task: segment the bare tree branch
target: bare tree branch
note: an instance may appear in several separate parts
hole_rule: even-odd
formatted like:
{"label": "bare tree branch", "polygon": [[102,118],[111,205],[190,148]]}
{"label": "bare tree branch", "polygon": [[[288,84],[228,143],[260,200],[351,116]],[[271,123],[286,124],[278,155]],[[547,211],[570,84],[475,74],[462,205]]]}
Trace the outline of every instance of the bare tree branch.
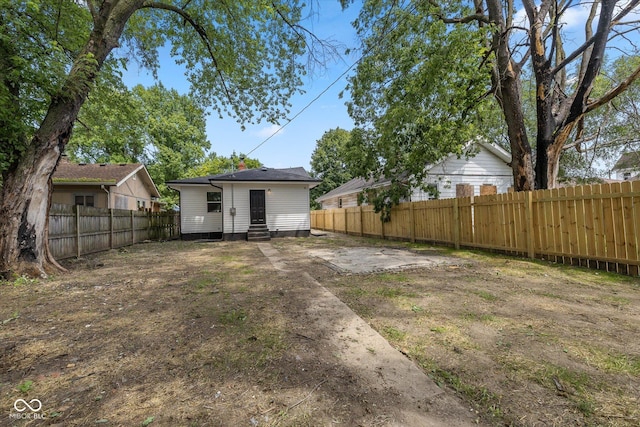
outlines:
{"label": "bare tree branch", "polygon": [[593,4],[588,18],[585,24],[585,42],[551,70],[551,74],[554,75],[558,72],[563,69],[576,58],[581,55],[586,53],[583,57],[583,64],[580,68],[581,72],[585,69],[585,58],[588,62],[593,43],[595,42],[595,37],[593,36],[592,25],[593,19],[595,18],[597,10],[597,6],[600,0],[596,0]]}
{"label": "bare tree branch", "polygon": [[640,2],[640,0],[632,0],[627,5],[621,12],[612,19],[612,26],[619,24],[621,19],[622,19],[634,9]]}
{"label": "bare tree branch", "polygon": [[[328,59],[334,58],[339,56],[334,46],[321,39],[311,31],[302,25],[292,23],[284,14],[276,4],[272,2],[272,6],[277,14],[296,35],[301,42],[306,46],[311,61],[318,64],[322,64],[326,63]],[[304,34],[305,34],[310,38],[311,43],[308,42]],[[321,52],[318,56],[317,52]]]}
{"label": "bare tree branch", "polygon": [[[485,23],[490,23],[489,17],[482,13],[477,13],[463,17],[447,17],[440,13],[437,13],[436,15],[438,19],[445,23],[450,24],[461,24],[473,22],[475,21]],[[440,5],[434,0],[428,0],[431,5],[440,10]]]}
{"label": "bare tree branch", "polygon": [[180,15],[184,20],[190,24],[192,28],[196,31],[207,49],[215,67],[217,75],[219,76],[226,95],[229,101],[233,101],[231,95],[227,87],[226,81],[219,67],[213,47],[210,42],[207,32],[191,15],[184,10],[175,6],[157,2],[145,2],[142,6],[142,8],[149,8],[169,11]]}
{"label": "bare tree branch", "polygon": [[626,90],[634,81],[640,77],[640,65],[627,79],[595,101],[588,103],[586,107],[585,113],[588,113],[605,104],[611,101],[617,96]]}

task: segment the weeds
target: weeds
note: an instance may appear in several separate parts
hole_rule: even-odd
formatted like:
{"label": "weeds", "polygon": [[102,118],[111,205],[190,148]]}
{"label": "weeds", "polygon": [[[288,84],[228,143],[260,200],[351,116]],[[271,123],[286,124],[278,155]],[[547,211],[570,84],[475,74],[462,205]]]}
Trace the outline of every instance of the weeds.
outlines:
{"label": "weeds", "polygon": [[29,380],[25,380],[17,386],[18,391],[19,391],[24,394],[26,394],[31,390],[33,385],[33,381]]}
{"label": "weeds", "polygon": [[383,335],[388,339],[395,341],[401,341],[405,338],[406,334],[406,333],[394,327],[390,326],[386,326],[382,328]]}

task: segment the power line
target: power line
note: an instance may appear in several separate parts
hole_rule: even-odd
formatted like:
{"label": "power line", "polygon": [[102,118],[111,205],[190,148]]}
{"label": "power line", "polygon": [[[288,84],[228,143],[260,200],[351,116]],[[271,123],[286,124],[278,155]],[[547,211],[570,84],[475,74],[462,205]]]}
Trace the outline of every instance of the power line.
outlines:
{"label": "power line", "polygon": [[[276,135],[294,120],[298,117],[325,93],[347,74],[350,70],[360,62],[376,47],[380,46],[379,42],[395,30],[403,21],[407,19],[408,15],[406,15],[403,19],[397,22],[395,26],[389,30],[386,34],[381,34],[378,39],[378,43],[372,43],[370,47],[337,78],[332,82],[322,91],[282,126],[280,127],[246,154],[247,157]],[[385,17],[385,21],[389,19],[393,6],[387,13]],[[415,11],[416,6],[414,5],[413,11]]]}
{"label": "power line", "polygon": [[349,67],[337,78],[331,83],[313,99],[308,103],[297,113],[282,126],[280,127],[274,132],[269,136],[250,151],[245,155],[247,156],[259,148],[269,140],[276,135],[283,129],[299,116],[316,101],[333,86],[349,72],[355,65],[363,59],[364,55],[363,55]]}

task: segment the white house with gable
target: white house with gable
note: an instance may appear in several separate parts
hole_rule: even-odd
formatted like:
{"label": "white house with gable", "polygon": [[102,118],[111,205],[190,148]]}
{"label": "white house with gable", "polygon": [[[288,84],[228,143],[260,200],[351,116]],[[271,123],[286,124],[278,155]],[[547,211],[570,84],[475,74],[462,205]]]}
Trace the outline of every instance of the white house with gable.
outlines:
{"label": "white house with gable", "polygon": [[166,182],[169,187],[180,192],[181,231],[183,239],[267,240],[273,237],[296,236],[308,236],[310,232],[310,208],[309,189],[319,184],[319,180],[313,178],[302,168],[275,169],[263,167],[256,169],[245,169],[223,174],[177,180]]}
{"label": "white house with gable", "polygon": [[[479,141],[471,146],[470,154],[461,156],[451,155],[435,165],[427,165],[427,177],[424,183],[437,190],[432,193],[419,188],[414,188],[410,197],[410,201],[418,201],[436,198],[455,198],[457,184],[468,184],[473,187],[474,195],[479,195],[481,185],[495,185],[498,193],[506,193],[513,184],[512,168],[508,165],[511,161],[511,155],[503,149],[493,144]],[[367,189],[387,186],[390,182],[389,178],[375,181],[356,178],[315,199],[322,205],[322,209],[327,209],[358,206],[358,194]]]}

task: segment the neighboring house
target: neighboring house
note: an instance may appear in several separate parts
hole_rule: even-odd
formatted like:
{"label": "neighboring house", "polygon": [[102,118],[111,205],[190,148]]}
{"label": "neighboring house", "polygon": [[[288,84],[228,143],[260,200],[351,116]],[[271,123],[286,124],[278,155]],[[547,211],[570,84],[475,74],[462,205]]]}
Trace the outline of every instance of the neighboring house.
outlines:
{"label": "neighboring house", "polygon": [[[451,155],[438,164],[427,167],[427,178],[424,183],[435,189],[433,193],[424,190],[420,188],[413,189],[409,201],[418,201],[436,198],[456,198],[456,184],[469,184],[473,186],[474,195],[479,195],[480,186],[487,184],[496,186],[498,194],[507,192],[513,183],[512,169],[509,165],[511,158],[510,154],[501,148],[490,143],[476,143],[474,153],[469,156],[461,156]],[[316,199],[316,201],[322,205],[322,209],[328,209],[358,206],[358,194],[367,189],[383,187],[389,185],[390,179],[375,181],[355,178]]]}
{"label": "neighboring house", "polygon": [[60,161],[52,177],[53,185],[52,203],[89,206],[103,208],[110,208],[128,210],[160,211],[160,205],[158,199],[160,195],[147,170],[143,164],[100,164],[72,163],[64,156]]}
{"label": "neighboring house", "polygon": [[171,188],[180,192],[181,232],[184,239],[267,240],[272,237],[291,236],[308,236],[310,232],[310,210],[309,189],[319,184],[320,180],[314,179],[302,168],[275,169],[263,167],[258,169],[242,169],[230,173],[170,181],[165,183]]}
{"label": "neighboring house", "polygon": [[623,181],[640,179],[640,151],[633,152],[628,152],[623,154],[613,167],[612,172],[614,172],[614,178]]}

